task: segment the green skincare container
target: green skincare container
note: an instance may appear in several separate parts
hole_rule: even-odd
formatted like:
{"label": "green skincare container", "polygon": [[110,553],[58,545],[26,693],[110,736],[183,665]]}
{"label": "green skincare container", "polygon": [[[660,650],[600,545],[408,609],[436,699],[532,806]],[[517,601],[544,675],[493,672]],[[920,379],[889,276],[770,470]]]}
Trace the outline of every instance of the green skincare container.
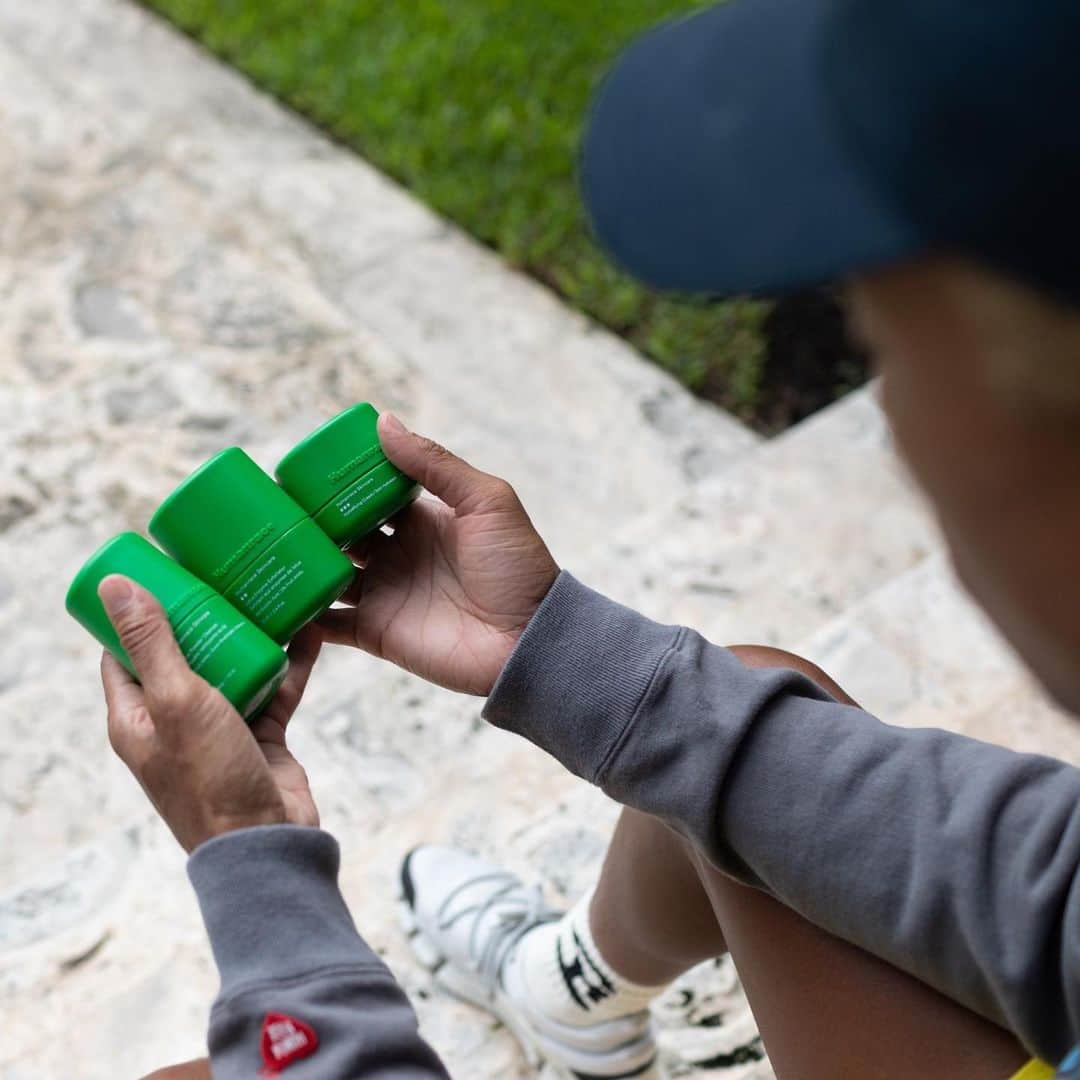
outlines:
{"label": "green skincare container", "polygon": [[340,413],[310,434],[283,457],[274,471],[281,486],[311,517],[319,528],[340,547],[345,547],[374,530],[419,495],[419,486],[390,462],[382,452],[376,429],[378,413],[369,403],[359,403]]}
{"label": "green skincare container", "polygon": [[117,572],[142,585],[158,599],[165,611],[181,649],[192,669],[221,692],[245,718],[251,718],[271,699],[285,675],[288,664],[284,651],[216,592],[134,532],[124,532],[103,545],[78,571],[66,595],[66,608],[132,675],[136,674],[97,595],[98,586],[104,577]]}
{"label": "green skincare container", "polygon": [[287,642],[301,627],[332,605],[353,578],[354,566],[296,502],[242,450],[233,446],[218,453],[183,481],[161,504],[149,521],[149,532],[168,553],[217,591],[279,644]]}

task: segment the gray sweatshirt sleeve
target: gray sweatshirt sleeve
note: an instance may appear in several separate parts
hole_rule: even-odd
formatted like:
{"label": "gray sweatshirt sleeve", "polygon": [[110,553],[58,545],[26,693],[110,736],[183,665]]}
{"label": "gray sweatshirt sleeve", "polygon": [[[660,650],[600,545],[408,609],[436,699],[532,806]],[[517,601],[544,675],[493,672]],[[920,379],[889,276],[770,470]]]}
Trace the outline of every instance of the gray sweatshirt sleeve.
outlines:
{"label": "gray sweatshirt sleeve", "polygon": [[939,730],[894,728],[832,699],[809,680],[789,670],[748,670],[729,652],[685,628],[660,625],[595,593],[563,572],[524,632],[484,708],[489,721],[524,735],[620,802],[655,815],[692,840],[721,869],[768,892],[831,932],[872,952],[1016,1033],[1030,1051],[1052,1062],[1080,1039],[1080,770],[1048,757],[1018,753]]}
{"label": "gray sweatshirt sleeve", "polygon": [[221,988],[210,1015],[209,1048],[214,1080],[244,1080],[281,1073],[291,1080],[339,1080],[346,1077],[403,1080],[444,1080],[448,1075],[433,1050],[419,1037],[415,1013],[390,972],[358,934],[336,884],[340,854],[334,837],[318,829],[284,825],[245,829],[219,836],[199,846],[189,859],[188,872],[196,892],[221,979]]}

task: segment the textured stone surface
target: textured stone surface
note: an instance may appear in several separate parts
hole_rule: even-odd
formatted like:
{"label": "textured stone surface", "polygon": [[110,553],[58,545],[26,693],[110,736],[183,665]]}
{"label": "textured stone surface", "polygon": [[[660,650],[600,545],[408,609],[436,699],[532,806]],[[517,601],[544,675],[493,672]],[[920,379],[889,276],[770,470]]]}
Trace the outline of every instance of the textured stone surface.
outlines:
{"label": "textured stone surface", "polygon": [[872,391],[863,389],[764,446],[747,459],[683,493],[652,518],[634,521],[614,535],[610,551],[582,564],[584,574],[606,592],[660,620],[687,623],[724,645],[749,640],[790,647],[813,629],[926,557],[938,544],[935,531],[897,462]]}
{"label": "textured stone surface", "polygon": [[931,726],[944,728],[1027,752],[1046,752],[1080,764],[1080,726],[1061,713],[1021,670],[1008,645],[959,588],[943,555],[935,554],[824,625],[801,644],[799,650],[829,671],[861,705],[887,721],[910,726]]}
{"label": "textured stone surface", "polygon": [[[121,528],[142,529],[156,502],[192,467],[225,444],[242,443],[265,466],[322,418],[357,399],[370,399],[514,481],[555,549],[571,559],[629,521],[755,446],[755,438],[472,244],[365,165],[330,144],[142,11],[115,0],[0,4],[0,443],[6,468],[0,484],[0,624],[7,644],[0,662],[0,1001],[7,1017],[0,1069],[5,1078],[130,1076],[201,1051],[215,978],[180,852],[106,745],[95,645],[61,611],[65,583],[92,548]],[[296,727],[295,746],[312,774],[324,821],[342,840],[344,888],[361,927],[393,964],[417,1002],[425,1027],[458,1075],[523,1076],[514,1043],[485,1016],[436,994],[406,951],[392,915],[396,867],[404,851],[421,840],[458,840],[544,878],[555,899],[573,899],[595,871],[615,809],[523,744],[478,723],[478,705],[354,655],[328,655]],[[752,1041],[754,1029],[728,987],[723,1010],[743,1017],[722,1030],[670,1022],[673,1051],[698,1056]],[[698,983],[725,988],[706,970]]]}
{"label": "textured stone surface", "polygon": [[[61,611],[65,583],[91,548],[122,528],[142,529],[157,500],[188,470],[222,446],[241,442],[265,466],[323,417],[358,399],[370,399],[513,481],[562,562],[592,583],[660,618],[693,624],[718,641],[761,640],[806,649],[880,714],[907,724],[939,723],[1011,744],[1078,757],[1076,737],[1029,686],[1006,651],[949,581],[932,527],[901,476],[869,393],[860,393],[765,447],[494,258],[143,12],[118,0],[0,3],[0,439],[5,469],[0,484],[0,836],[0,1002],[5,1018],[0,1077],[128,1077],[201,1052],[215,976],[179,849],[106,745],[95,646]],[[417,1006],[424,1029],[459,1077],[526,1077],[512,1040],[486,1017],[437,993],[408,954],[391,911],[401,853],[424,839],[464,843],[544,882],[554,901],[572,900],[594,875],[617,810],[525,744],[479,723],[477,705],[355,654],[325,656],[293,732],[327,825],[342,841],[344,892],[363,931],[394,967]],[[660,1005],[664,1044],[676,1074],[765,1080],[752,1022],[727,965],[703,968]]]}

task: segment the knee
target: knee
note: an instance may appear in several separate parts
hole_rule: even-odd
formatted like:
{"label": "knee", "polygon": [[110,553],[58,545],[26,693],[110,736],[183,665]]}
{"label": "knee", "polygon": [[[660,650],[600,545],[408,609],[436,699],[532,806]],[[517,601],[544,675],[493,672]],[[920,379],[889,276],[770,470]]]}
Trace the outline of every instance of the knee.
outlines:
{"label": "knee", "polygon": [[752,668],[785,668],[797,671],[810,679],[836,699],[847,704],[855,704],[854,700],[840,687],[832,677],[814,663],[796,654],[777,648],[760,645],[735,645],[728,648],[745,666]]}
{"label": "knee", "polygon": [[752,668],[786,668],[798,671],[817,682],[829,678],[825,672],[810,661],[794,653],[781,649],[764,645],[746,644],[729,646],[729,650],[746,666]]}

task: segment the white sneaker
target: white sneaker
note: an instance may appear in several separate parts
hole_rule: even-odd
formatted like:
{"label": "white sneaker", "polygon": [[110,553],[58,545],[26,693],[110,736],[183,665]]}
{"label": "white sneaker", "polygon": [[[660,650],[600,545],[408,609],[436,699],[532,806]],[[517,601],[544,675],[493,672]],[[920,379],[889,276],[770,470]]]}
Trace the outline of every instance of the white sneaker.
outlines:
{"label": "white sneaker", "polygon": [[415,849],[402,861],[400,910],[404,929],[420,962],[431,971],[434,981],[451,993],[494,1014],[518,1040],[529,1063],[537,1068],[544,1063],[566,1080],[665,1080],[659,1064],[652,1020],[647,1009],[605,1022],[579,1026],[562,1023],[544,1015],[530,998],[516,960],[520,941],[534,928],[562,917],[545,903],[539,886],[526,887],[517,877],[458,849],[431,845]]}

